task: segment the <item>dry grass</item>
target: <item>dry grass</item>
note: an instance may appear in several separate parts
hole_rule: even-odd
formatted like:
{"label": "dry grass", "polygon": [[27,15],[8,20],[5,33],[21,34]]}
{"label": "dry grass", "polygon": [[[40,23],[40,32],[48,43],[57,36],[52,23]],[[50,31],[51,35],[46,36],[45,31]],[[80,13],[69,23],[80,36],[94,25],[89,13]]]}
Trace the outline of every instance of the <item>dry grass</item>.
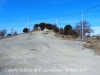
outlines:
{"label": "dry grass", "polygon": [[[94,37],[96,38],[92,38],[84,39],[83,42],[86,42],[86,44],[83,44],[83,46],[90,49],[94,51],[95,53],[100,55],[100,37]],[[57,33],[55,36],[62,39],[63,40],[68,40],[79,41],[83,41],[81,40],[83,39],[79,39],[72,36],[61,35]]]}
{"label": "dry grass", "polygon": [[97,38],[91,38],[83,40],[87,43],[83,45],[85,46],[83,47],[89,48],[94,50],[94,52],[100,55],[100,38],[96,37]]}
{"label": "dry grass", "polygon": [[78,40],[76,37],[68,35],[69,36],[58,34],[60,33],[56,33],[55,36],[56,37],[57,37],[63,40],[74,40],[72,41]]}

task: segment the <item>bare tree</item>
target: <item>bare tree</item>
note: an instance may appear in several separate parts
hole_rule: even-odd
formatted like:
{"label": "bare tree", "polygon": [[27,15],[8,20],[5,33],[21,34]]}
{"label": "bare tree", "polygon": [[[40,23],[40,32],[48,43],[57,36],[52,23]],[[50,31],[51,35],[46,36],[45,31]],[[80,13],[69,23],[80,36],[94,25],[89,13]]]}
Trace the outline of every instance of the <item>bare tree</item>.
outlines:
{"label": "bare tree", "polygon": [[18,34],[16,30],[14,33],[14,37],[15,36]]}
{"label": "bare tree", "polygon": [[4,37],[6,35],[7,31],[8,30],[2,29],[0,31],[0,37]]}
{"label": "bare tree", "polygon": [[[91,30],[91,26],[90,23],[85,20],[83,22],[83,35],[86,35],[88,33],[93,33],[94,32],[92,28]],[[80,21],[80,22],[76,24],[75,29],[75,30],[78,34],[78,36],[82,36],[82,21]]]}

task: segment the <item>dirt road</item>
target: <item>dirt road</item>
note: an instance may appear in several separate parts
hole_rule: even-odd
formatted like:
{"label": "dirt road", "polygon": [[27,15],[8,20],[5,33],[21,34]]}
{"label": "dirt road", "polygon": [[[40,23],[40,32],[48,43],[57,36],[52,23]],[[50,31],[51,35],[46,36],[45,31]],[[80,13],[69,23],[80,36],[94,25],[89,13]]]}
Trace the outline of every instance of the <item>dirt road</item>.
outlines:
{"label": "dirt road", "polygon": [[83,47],[82,46],[83,42],[79,41],[77,41],[61,40],[60,38],[56,38],[54,35],[54,33],[47,34],[43,34],[41,31],[37,31],[29,34],[22,34],[14,37],[8,38],[1,40],[0,41],[0,75],[100,75],[100,56],[94,54],[94,52],[92,52],[92,50],[87,49]]}

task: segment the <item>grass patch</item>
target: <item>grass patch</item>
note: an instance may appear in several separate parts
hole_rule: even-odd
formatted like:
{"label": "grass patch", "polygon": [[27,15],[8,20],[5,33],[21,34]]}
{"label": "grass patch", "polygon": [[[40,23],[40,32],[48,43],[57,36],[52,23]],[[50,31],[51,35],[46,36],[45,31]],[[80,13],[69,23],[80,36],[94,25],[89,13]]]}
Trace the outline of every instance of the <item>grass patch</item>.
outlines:
{"label": "grass patch", "polygon": [[94,50],[95,53],[100,55],[100,39],[96,38],[90,38],[83,41],[87,43],[83,45],[85,46],[84,47]]}

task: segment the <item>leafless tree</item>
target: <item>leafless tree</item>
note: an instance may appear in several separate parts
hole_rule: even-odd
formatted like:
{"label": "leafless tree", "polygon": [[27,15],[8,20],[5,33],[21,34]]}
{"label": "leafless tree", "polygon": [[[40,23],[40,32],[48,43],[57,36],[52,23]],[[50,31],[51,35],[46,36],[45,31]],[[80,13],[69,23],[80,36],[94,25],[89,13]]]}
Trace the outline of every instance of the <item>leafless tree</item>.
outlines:
{"label": "leafless tree", "polygon": [[0,31],[0,37],[4,37],[6,35],[7,31],[8,30],[2,29]]}
{"label": "leafless tree", "polygon": [[[86,33],[93,33],[94,32],[92,28],[91,30],[91,26],[90,23],[85,20],[83,22],[83,35],[86,35]],[[75,31],[79,34],[77,35],[82,36],[82,21],[80,21],[80,22],[76,24],[75,29]]]}
{"label": "leafless tree", "polygon": [[18,34],[16,30],[14,33],[14,37],[15,36]]}

